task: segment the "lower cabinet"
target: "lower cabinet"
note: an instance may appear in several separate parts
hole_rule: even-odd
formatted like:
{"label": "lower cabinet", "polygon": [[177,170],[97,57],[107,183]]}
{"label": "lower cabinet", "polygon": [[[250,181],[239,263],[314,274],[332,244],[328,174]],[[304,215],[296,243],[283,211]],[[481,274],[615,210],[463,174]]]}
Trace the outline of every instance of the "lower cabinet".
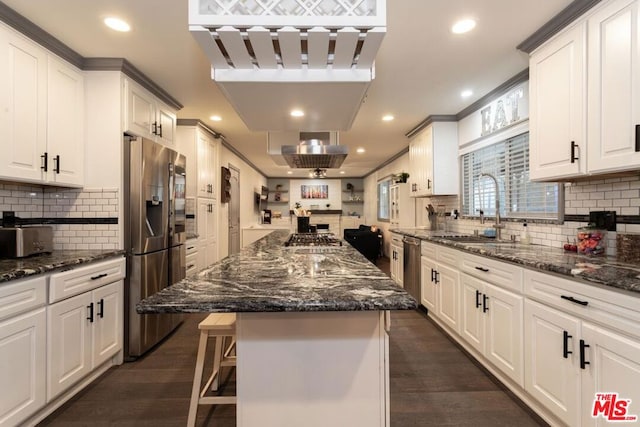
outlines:
{"label": "lower cabinet", "polygon": [[390,247],[391,251],[390,267],[390,271],[391,277],[399,286],[403,287],[404,260],[403,245],[402,238],[396,235],[392,235]]}
{"label": "lower cabinet", "polygon": [[524,381],[523,338],[523,297],[465,274],[461,274],[460,281],[462,308],[461,312],[460,331],[461,336],[490,362],[508,376],[519,385],[523,386]]}
{"label": "lower cabinet", "polygon": [[459,284],[459,273],[456,267],[457,259],[456,251],[438,247],[432,244],[427,244],[423,242],[421,246],[421,295],[422,303],[428,310],[430,314],[445,325],[457,332],[459,328],[460,317],[459,312],[460,303]]}
{"label": "lower cabinet", "polygon": [[199,236],[198,245],[198,249],[197,264],[200,269],[205,268],[217,261],[217,216],[217,208],[216,201],[212,199],[197,198],[197,214],[196,218],[197,224],[197,231]]}
{"label": "lower cabinet", "polygon": [[47,398],[51,400],[113,356],[121,349],[123,328],[122,321],[123,309],[122,280],[50,305],[48,312],[48,365]]}
{"label": "lower cabinet", "polygon": [[0,322],[0,376],[2,384],[0,388],[0,426],[15,426],[45,405],[46,351],[46,320],[45,307],[37,309]]}

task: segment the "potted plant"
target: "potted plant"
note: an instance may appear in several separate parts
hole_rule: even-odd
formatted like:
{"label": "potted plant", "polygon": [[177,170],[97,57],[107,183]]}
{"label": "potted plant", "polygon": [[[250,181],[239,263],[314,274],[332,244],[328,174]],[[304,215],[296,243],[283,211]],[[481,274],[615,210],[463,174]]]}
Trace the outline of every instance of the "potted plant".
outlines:
{"label": "potted plant", "polygon": [[410,177],[409,173],[403,171],[403,172],[400,173],[395,175],[395,182],[398,183],[406,183],[408,178]]}

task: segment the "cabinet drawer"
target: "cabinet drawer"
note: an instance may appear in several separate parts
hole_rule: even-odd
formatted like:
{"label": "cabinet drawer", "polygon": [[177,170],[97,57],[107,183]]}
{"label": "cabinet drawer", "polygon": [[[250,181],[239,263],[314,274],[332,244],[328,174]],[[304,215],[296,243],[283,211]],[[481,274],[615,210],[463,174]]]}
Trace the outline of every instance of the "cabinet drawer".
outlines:
{"label": "cabinet drawer", "polygon": [[186,255],[186,275],[187,277],[197,272],[198,270],[197,258],[198,254],[197,251]]}
{"label": "cabinet drawer", "polygon": [[0,285],[0,320],[1,320],[46,304],[46,290],[47,276],[40,276],[35,278],[20,280]]}
{"label": "cabinet drawer", "polygon": [[437,261],[444,264],[447,264],[453,267],[458,268],[458,261],[462,254],[459,250],[451,249],[441,246],[437,248],[436,257]]}
{"label": "cabinet drawer", "polygon": [[100,286],[120,280],[124,278],[126,273],[126,262],[124,258],[117,258],[117,259],[101,262],[93,263],[67,271],[50,275],[49,298],[49,303],[53,303],[64,299],[96,288]]}
{"label": "cabinet drawer", "polygon": [[494,260],[464,253],[460,260],[460,270],[470,275],[481,279],[495,285],[521,293],[523,289],[522,278],[522,269],[521,267]]}
{"label": "cabinet drawer", "polygon": [[436,254],[437,246],[434,244],[427,243],[424,241],[422,242],[421,243],[421,255],[425,257],[430,260],[435,261],[436,259]]}
{"label": "cabinet drawer", "polygon": [[616,329],[623,333],[640,337],[640,297],[621,292],[604,289],[600,287],[529,270],[524,271],[524,291],[526,296],[559,309],[564,312],[573,314],[583,319],[599,323],[610,328]]}
{"label": "cabinet drawer", "polygon": [[191,254],[197,254],[198,249],[196,240],[187,240],[186,245],[185,252],[187,256]]}

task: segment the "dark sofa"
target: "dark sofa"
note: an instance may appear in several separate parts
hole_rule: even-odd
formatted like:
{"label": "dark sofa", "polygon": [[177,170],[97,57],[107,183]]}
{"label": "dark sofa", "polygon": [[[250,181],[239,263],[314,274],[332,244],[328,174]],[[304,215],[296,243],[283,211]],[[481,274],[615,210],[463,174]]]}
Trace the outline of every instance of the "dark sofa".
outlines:
{"label": "dark sofa", "polygon": [[365,225],[360,225],[358,229],[344,229],[343,238],[370,261],[375,264],[377,259],[380,255],[382,246],[382,235],[380,230],[375,231],[371,231],[371,226]]}

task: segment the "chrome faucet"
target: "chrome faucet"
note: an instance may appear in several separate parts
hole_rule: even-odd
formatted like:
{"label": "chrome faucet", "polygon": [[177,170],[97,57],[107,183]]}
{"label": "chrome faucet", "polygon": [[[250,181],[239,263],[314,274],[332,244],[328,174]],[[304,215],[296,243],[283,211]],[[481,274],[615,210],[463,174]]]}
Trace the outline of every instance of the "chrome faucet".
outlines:
{"label": "chrome faucet", "polygon": [[480,178],[487,177],[493,180],[495,187],[495,212],[496,218],[493,227],[496,231],[496,239],[501,240],[501,229],[505,227],[501,222],[500,211],[500,203],[498,182],[495,176],[491,174],[487,173],[481,173],[479,176]]}

